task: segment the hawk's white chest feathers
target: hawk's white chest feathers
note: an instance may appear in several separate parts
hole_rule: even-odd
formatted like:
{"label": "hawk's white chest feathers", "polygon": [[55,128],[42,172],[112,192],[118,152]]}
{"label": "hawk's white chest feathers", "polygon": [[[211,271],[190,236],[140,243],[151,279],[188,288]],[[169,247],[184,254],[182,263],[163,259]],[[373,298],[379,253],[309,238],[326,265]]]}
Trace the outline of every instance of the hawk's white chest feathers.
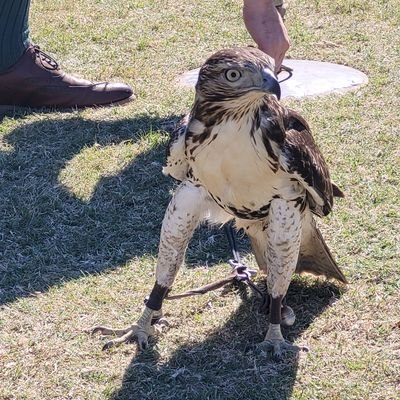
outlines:
{"label": "hawk's white chest feathers", "polygon": [[[274,171],[270,164],[268,154],[262,141],[261,130],[256,129],[252,138],[251,133],[252,119],[249,115],[239,119],[230,118],[213,127],[209,136],[201,145],[197,146],[188,158],[193,175],[208,191],[215,201],[222,206],[231,207],[239,210],[256,211],[266,207],[276,194],[290,201],[305,192],[297,182],[291,181],[285,172],[279,169]],[[196,121],[194,125],[194,137],[205,128],[201,121]],[[187,155],[196,142],[189,139],[187,146]]]}

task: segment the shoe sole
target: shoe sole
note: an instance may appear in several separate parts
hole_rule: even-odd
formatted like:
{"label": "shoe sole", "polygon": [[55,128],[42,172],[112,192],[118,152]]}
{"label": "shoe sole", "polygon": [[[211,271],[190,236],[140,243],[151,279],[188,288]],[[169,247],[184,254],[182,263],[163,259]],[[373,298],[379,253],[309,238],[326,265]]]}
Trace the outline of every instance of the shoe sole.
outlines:
{"label": "shoe sole", "polygon": [[129,97],[116,102],[111,103],[94,105],[86,106],[69,106],[64,107],[52,106],[44,106],[36,107],[13,105],[0,105],[0,113],[15,111],[14,112],[20,111],[41,110],[67,111],[80,109],[93,108],[103,108],[117,106],[122,106],[127,104],[135,100],[137,96],[133,95]]}

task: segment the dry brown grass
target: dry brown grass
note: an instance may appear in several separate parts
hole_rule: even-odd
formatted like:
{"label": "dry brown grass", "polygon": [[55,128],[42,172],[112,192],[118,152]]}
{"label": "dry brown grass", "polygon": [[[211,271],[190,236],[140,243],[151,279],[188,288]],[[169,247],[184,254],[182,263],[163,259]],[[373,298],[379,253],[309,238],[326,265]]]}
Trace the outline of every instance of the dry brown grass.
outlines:
{"label": "dry brown grass", "polygon": [[[174,183],[161,175],[166,139],[165,126],[189,110],[193,93],[178,88],[173,81],[179,73],[198,66],[208,54],[224,46],[251,44],[240,18],[241,2],[230,0],[206,1],[129,1],[61,0],[50,2],[35,0],[32,5],[32,32],[36,43],[57,55],[65,68],[95,79],[121,79],[133,84],[139,96],[136,102],[126,107],[66,113],[18,113],[4,117],[0,126],[0,227],[0,399],[287,399],[375,399],[399,399],[400,353],[399,203],[399,108],[400,6],[396,0],[370,2],[336,0],[290,1],[287,23],[293,44],[289,56],[339,62],[358,68],[369,74],[370,84],[354,94],[290,102],[308,119],[336,180],[348,196],[338,203],[332,216],[321,223],[321,228],[351,283],[346,290],[309,278],[295,278],[290,289],[289,304],[293,306],[299,319],[285,334],[290,340],[310,346],[311,352],[276,363],[252,348],[265,334],[267,319],[257,312],[256,300],[235,290],[165,304],[172,328],[154,341],[150,350],[138,355],[133,344],[102,352],[100,338],[87,336],[83,330],[98,323],[126,326],[135,320],[152,285],[160,223]],[[221,231],[202,228],[191,243],[187,266],[182,269],[175,287],[178,291],[203,284],[225,275],[228,250]],[[244,239],[240,243],[245,254],[249,249]]]}

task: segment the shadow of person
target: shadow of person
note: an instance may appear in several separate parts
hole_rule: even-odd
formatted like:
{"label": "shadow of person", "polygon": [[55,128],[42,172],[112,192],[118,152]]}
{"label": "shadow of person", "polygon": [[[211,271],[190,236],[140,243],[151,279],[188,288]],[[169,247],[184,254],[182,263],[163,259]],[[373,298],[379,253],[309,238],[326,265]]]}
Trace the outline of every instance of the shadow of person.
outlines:
{"label": "shadow of person", "polygon": [[[160,361],[155,347],[153,347],[135,356],[126,370],[121,388],[112,395],[112,400],[161,399],[189,399],[193,400],[208,399],[245,399],[282,400],[291,398],[295,381],[300,357],[307,357],[306,353],[289,353],[280,361],[275,361],[268,355],[258,350],[256,344],[262,341],[267,328],[267,318],[255,310],[256,305],[253,297],[243,296],[240,305],[221,328],[207,335],[206,339],[197,343],[182,344],[166,361]],[[293,307],[297,318],[295,324],[284,331],[284,335],[291,341],[301,340],[301,335],[309,326],[331,303],[332,299],[340,297],[341,290],[327,282],[315,281],[310,285],[303,279],[295,278],[291,284],[288,293],[288,304]]]}
{"label": "shadow of person", "polygon": [[56,119],[45,118],[30,124],[22,125],[3,138],[3,144],[0,153],[0,171],[2,183],[0,189],[0,305],[37,291],[41,292],[58,283],[117,266],[135,257],[145,254],[156,254],[161,221],[169,198],[169,190],[172,185],[171,180],[164,177],[161,172],[165,154],[165,140],[155,144],[138,153],[128,165],[114,175],[101,177],[89,199],[79,198],[60,182],[60,174],[73,159],[83,151],[93,146],[103,147],[123,143],[127,141],[138,143],[147,137],[148,132],[160,130],[178,120],[177,116],[166,118],[145,116],[115,121],[93,121],[70,115]]}

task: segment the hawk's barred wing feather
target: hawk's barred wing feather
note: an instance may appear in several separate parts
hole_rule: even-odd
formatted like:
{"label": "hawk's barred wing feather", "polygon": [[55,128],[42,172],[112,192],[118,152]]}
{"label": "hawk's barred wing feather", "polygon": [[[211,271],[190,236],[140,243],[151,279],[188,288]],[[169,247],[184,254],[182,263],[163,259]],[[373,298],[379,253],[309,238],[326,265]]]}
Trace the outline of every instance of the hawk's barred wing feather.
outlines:
{"label": "hawk's barred wing feather", "polygon": [[335,261],[321,233],[316,225],[315,221],[311,214],[308,210],[304,215],[301,244],[299,256],[296,269],[297,273],[307,272],[319,276],[323,275],[328,279],[335,279],[343,283],[347,283],[347,280]]}
{"label": "hawk's barred wing feather", "polygon": [[303,118],[292,110],[288,110],[285,119],[286,136],[281,148],[281,153],[279,159],[281,166],[303,185],[309,194],[308,200],[311,210],[316,214],[320,216],[325,216],[331,211],[333,203],[333,188],[328,168],[324,159],[314,141],[307,123]]}
{"label": "hawk's barred wing feather", "polygon": [[188,123],[190,115],[186,115],[180,122],[171,135],[169,142],[167,146],[166,163],[162,170],[164,174],[173,178],[179,181],[183,181],[186,177],[189,166],[188,165],[185,152],[185,140]]}

